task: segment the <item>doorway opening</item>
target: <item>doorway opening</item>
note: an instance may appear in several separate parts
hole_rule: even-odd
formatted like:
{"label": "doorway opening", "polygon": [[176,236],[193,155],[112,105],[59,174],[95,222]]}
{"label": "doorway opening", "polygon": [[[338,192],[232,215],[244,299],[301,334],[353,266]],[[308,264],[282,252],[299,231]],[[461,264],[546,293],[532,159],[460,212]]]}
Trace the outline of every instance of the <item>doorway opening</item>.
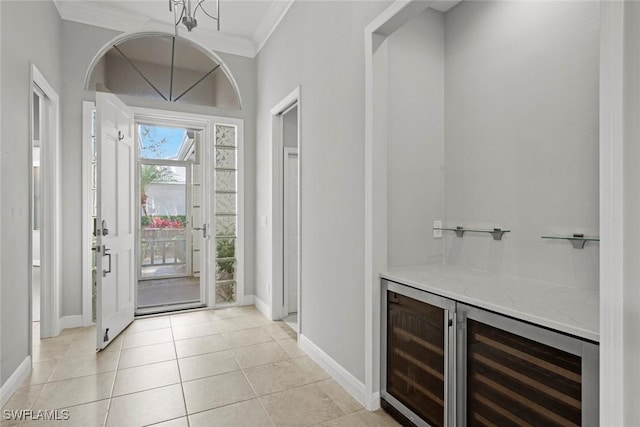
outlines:
{"label": "doorway opening", "polygon": [[41,318],[41,292],[42,286],[41,263],[42,219],[42,195],[41,162],[41,144],[46,137],[41,132],[42,125],[45,125],[43,118],[43,107],[46,97],[42,90],[36,85],[34,85],[32,96],[32,124],[31,137],[32,144],[31,148],[32,152],[31,220],[32,246],[32,279],[31,283],[32,307],[32,318],[34,334],[39,335],[40,322]]}
{"label": "doorway opening", "polygon": [[300,140],[300,124],[301,110],[300,87],[296,89],[271,109],[272,121],[272,158],[273,182],[272,205],[273,226],[272,233],[272,251],[273,255],[272,272],[271,314],[272,320],[282,319],[299,334],[302,333],[301,280],[301,220],[300,199],[301,191],[300,178],[301,164],[299,160]]}
{"label": "doorway opening", "polygon": [[164,311],[178,305],[190,305],[201,306],[205,303],[201,275],[203,239],[207,237],[203,201],[206,197],[206,189],[202,177],[200,140],[201,130],[178,127],[170,127],[144,123],[137,123],[137,132],[139,151],[137,192],[140,202],[138,230],[136,242],[139,263],[138,270],[137,311]]}
{"label": "doorway opening", "polygon": [[[134,277],[135,315],[142,315],[203,307],[220,307],[245,304],[243,276],[244,263],[243,142],[243,120],[237,119],[133,107],[136,160],[132,173],[135,178],[131,188],[133,205],[133,225],[136,229]],[[85,326],[97,322],[96,309],[98,275],[95,229],[100,227],[96,219],[98,195],[96,178],[98,119],[95,103],[85,102],[83,106],[84,221],[83,256],[83,321]],[[178,134],[177,140],[170,143],[171,136],[171,132]],[[160,151],[166,151],[173,146],[172,152],[161,155]],[[147,172],[153,179],[142,177]]]}
{"label": "doorway opening", "polygon": [[299,216],[299,202],[298,198],[299,190],[298,133],[298,108],[297,103],[282,114],[283,136],[283,259],[283,319],[293,330],[298,331],[298,267],[299,245],[298,220]]}

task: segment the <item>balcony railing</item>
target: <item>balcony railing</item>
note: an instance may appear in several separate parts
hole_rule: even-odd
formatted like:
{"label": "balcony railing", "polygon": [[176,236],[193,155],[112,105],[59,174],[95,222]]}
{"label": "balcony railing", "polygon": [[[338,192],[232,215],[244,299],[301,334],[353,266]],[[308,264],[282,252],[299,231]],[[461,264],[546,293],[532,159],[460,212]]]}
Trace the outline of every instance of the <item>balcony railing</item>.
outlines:
{"label": "balcony railing", "polygon": [[158,266],[186,264],[186,228],[143,228],[141,235],[141,266]]}

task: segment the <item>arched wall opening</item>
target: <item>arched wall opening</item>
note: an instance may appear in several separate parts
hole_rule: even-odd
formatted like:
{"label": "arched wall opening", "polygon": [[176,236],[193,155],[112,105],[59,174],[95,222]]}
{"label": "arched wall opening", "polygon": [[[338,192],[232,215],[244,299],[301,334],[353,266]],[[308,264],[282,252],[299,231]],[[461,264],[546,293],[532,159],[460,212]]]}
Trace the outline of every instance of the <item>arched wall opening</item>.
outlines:
{"label": "arched wall opening", "polygon": [[145,32],[121,35],[107,44],[96,54],[86,73],[84,88],[90,91],[105,91],[120,95],[127,95],[170,102],[205,106],[237,111],[242,110],[242,102],[238,86],[226,64],[213,52],[188,39],[163,32]]}

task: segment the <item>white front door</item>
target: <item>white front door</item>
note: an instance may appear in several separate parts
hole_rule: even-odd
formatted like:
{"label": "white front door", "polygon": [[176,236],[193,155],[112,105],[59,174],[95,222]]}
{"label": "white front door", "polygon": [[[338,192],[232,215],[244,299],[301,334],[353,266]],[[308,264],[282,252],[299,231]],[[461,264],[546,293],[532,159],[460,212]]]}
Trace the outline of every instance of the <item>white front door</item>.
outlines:
{"label": "white front door", "polygon": [[289,148],[285,148],[284,159],[284,260],[284,276],[285,290],[284,301],[285,311],[284,316],[297,312],[298,290],[298,257],[299,247],[298,224],[298,156],[297,149]]}
{"label": "white front door", "polygon": [[96,255],[97,261],[97,349],[103,349],[133,321],[135,305],[134,295],[136,284],[134,201],[135,166],[134,121],[133,111],[114,95],[96,92],[96,111],[97,193]]}

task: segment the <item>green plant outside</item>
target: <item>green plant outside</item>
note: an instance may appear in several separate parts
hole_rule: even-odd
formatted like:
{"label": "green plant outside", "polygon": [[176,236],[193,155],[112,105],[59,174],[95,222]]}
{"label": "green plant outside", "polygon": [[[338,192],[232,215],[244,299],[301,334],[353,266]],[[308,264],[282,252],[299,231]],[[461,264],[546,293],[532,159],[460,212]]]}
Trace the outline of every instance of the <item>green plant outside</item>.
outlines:
{"label": "green plant outside", "polygon": [[216,247],[216,258],[231,258],[235,257],[235,239],[221,239],[217,240]]}
{"label": "green plant outside", "polygon": [[216,255],[217,273],[216,271],[217,280],[233,280],[235,275],[235,240],[229,239],[217,240],[217,250]]}
{"label": "green plant outside", "polygon": [[221,239],[216,241],[216,280],[224,282],[216,284],[216,301],[223,303],[227,303],[234,302],[236,298],[235,292],[236,288],[235,282],[229,282],[235,279],[236,260],[235,259],[235,239]]}

